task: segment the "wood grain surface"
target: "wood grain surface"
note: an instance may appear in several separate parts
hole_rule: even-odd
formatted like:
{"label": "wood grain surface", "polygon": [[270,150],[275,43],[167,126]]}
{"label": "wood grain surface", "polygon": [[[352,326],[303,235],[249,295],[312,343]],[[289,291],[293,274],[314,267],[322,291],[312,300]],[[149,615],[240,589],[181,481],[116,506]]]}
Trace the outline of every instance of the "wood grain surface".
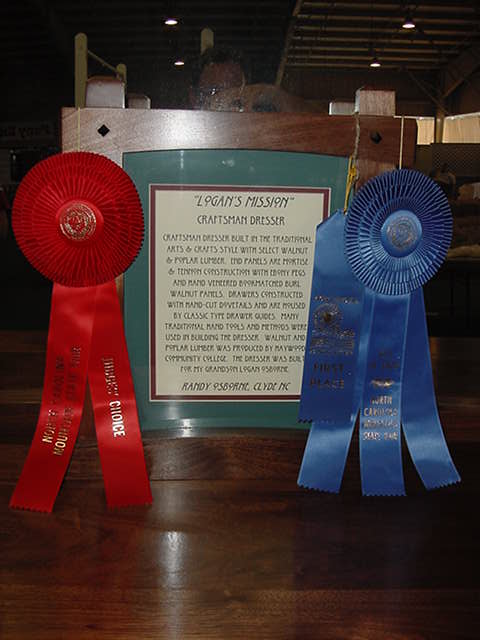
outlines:
{"label": "wood grain surface", "polygon": [[475,514],[480,491],[480,401],[478,395],[480,339],[431,339],[431,346],[440,413],[454,459],[462,476],[462,484],[427,493],[404,454],[408,498],[361,498],[359,485],[358,446],[352,444],[341,494],[335,495],[303,490],[295,484],[305,441],[305,431],[246,430],[148,434],[145,445],[155,504],[148,508],[106,509],[96,446],[88,425],[83,426],[70,469],[51,515],[9,510],[8,501],[21,468],[35,425],[42,382],[46,333],[0,332],[0,638],[5,639],[180,639],[231,640],[258,639],[438,640],[480,637],[478,538]]}
{"label": "wood grain surface", "polygon": [[404,119],[404,132],[401,136],[402,122],[400,118],[373,116],[330,116],[308,113],[240,113],[176,110],[149,110],[101,108],[80,109],[64,108],[62,112],[62,151],[88,151],[103,154],[121,165],[123,152],[171,149],[260,149],[316,153],[347,157],[356,152],[361,160],[361,181],[397,165],[402,154],[402,166],[413,167],[416,141],[416,122],[412,119]]}

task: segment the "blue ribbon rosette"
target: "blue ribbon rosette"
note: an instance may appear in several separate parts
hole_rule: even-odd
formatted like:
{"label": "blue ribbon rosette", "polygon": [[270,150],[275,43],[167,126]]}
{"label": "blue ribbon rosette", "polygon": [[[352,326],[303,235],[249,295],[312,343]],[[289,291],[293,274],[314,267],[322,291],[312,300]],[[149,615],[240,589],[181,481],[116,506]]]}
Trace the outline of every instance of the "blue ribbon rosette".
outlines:
{"label": "blue ribbon rosette", "polygon": [[422,287],[436,272],[445,258],[452,236],[452,219],[447,199],[435,183],[417,171],[404,169],[383,174],[369,181],[357,193],[346,217],[341,210],[317,227],[314,266],[299,418],[312,423],[298,479],[299,484],[313,489],[339,492],[354,425],[359,414],[360,459],[363,495],[405,495],[401,451],[401,428],[417,470],[426,488],[431,489],[457,482],[460,478],[448,451],[436,407]]}

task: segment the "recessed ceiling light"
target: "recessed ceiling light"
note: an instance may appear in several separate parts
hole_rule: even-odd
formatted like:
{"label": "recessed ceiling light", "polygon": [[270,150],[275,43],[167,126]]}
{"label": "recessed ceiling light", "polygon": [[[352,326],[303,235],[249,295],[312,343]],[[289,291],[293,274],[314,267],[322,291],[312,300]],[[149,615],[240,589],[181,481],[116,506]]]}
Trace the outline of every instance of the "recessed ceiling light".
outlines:
{"label": "recessed ceiling light", "polygon": [[172,16],[165,18],[164,23],[165,25],[170,26],[174,26],[178,24],[178,19]]}

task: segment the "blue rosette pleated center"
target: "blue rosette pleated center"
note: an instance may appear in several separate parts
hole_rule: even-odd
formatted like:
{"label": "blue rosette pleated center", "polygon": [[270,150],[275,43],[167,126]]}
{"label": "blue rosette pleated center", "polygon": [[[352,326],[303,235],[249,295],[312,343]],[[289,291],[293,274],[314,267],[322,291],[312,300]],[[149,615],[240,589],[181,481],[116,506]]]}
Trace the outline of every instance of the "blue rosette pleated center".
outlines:
{"label": "blue rosette pleated center", "polygon": [[425,175],[413,170],[403,169],[383,174],[367,182],[357,194],[349,210],[345,227],[345,251],[354,275],[368,288],[385,295],[401,295],[409,293],[425,284],[436,272],[444,260],[451,242],[452,230],[452,220],[448,201],[439,187]]}

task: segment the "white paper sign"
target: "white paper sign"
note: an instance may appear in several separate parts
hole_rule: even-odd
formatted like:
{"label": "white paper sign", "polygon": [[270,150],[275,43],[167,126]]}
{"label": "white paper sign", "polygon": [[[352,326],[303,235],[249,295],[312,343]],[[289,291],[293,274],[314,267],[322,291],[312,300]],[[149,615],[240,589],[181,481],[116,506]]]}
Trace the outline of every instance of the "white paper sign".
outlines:
{"label": "white paper sign", "polygon": [[150,342],[151,400],[177,399],[207,401],[297,400],[300,392],[314,252],[315,227],[329,214],[330,188],[150,185]]}

